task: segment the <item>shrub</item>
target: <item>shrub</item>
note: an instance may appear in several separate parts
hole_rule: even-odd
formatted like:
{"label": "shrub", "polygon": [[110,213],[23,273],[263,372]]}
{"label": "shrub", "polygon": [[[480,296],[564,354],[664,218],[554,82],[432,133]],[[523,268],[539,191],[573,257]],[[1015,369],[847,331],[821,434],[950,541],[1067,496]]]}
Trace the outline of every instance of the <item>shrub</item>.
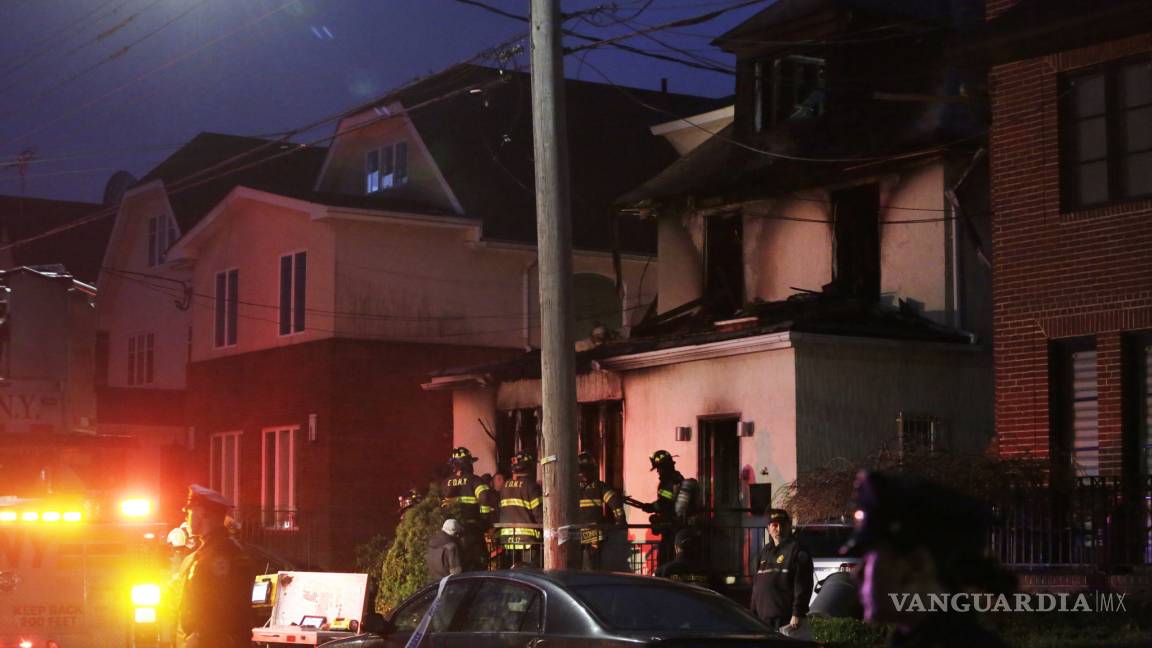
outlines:
{"label": "shrub", "polygon": [[385,613],[427,584],[428,579],[425,560],[428,540],[433,533],[440,528],[447,517],[446,512],[440,507],[439,487],[433,486],[428,495],[419,503],[406,511],[396,528],[395,539],[387,549],[378,570],[370,570],[369,574],[378,574],[379,587],[374,607],[378,612]]}
{"label": "shrub", "polygon": [[859,620],[850,618],[833,618],[818,616],[809,617],[812,626],[813,638],[820,643],[830,647],[841,648],[868,648],[884,646],[888,631],[886,626],[871,625]]}

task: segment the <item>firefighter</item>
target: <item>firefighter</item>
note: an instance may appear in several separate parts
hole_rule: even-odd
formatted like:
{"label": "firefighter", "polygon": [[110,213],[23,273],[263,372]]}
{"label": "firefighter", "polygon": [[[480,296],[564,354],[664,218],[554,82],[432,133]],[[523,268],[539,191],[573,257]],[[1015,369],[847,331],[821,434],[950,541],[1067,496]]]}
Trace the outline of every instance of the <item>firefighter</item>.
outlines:
{"label": "firefighter", "polygon": [[398,512],[401,517],[410,509],[418,504],[423,500],[423,496],[418,490],[413,488],[408,490],[405,494],[398,497]]}
{"label": "firefighter", "polygon": [[500,492],[499,513],[499,541],[502,549],[501,566],[505,568],[520,566],[540,567],[542,560],[542,532],[540,526],[542,522],[542,489],[535,477],[536,458],[530,453],[520,451],[511,458],[512,478],[506,481]]}
{"label": "firefighter", "polygon": [[443,496],[441,505],[449,509],[449,516],[459,521],[463,527],[460,537],[464,571],[483,570],[487,568],[487,552],[484,535],[491,522],[493,512],[490,487],[474,474],[473,463],[477,460],[466,447],[458,447],[453,450],[449,463],[453,475],[445,480],[442,490]]}
{"label": "firefighter", "polygon": [[189,534],[198,541],[198,548],[184,559],[178,578],[179,588],[179,617],[182,640],[181,645],[187,648],[230,648],[250,645],[251,634],[250,595],[256,571],[238,541],[231,536],[227,524],[227,515],[232,503],[217,491],[194,484],[190,486],[185,507]]}
{"label": "firefighter", "polygon": [[607,525],[615,525],[622,529],[626,526],[622,497],[606,483],[598,479],[600,467],[590,453],[582,452],[578,456],[579,492],[579,507],[576,520],[581,526],[581,533],[580,537],[583,569],[598,570],[602,568],[601,554],[606,538],[605,529]]}
{"label": "firefighter", "polygon": [[675,556],[673,560],[657,569],[655,576],[675,581],[691,583],[707,587],[709,580],[700,563],[699,536],[694,529],[684,528],[677,532],[674,540]]}
{"label": "firefighter", "polygon": [[674,540],[676,532],[687,524],[686,515],[677,515],[677,504],[685,479],[681,473],[676,470],[673,456],[667,450],[658,450],[650,456],[651,470],[657,471],[659,479],[656,500],[641,507],[643,511],[651,513],[650,522],[653,532],[660,536],[657,559],[658,566],[663,566],[674,559],[675,547]]}

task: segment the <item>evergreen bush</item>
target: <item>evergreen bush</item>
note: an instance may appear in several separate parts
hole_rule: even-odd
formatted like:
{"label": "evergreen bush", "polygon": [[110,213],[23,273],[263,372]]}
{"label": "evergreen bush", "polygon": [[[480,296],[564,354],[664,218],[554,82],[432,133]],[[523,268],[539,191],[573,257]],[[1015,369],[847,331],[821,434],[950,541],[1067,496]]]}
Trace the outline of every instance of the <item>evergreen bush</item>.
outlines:
{"label": "evergreen bush", "polygon": [[370,577],[377,575],[378,587],[375,608],[378,612],[386,613],[427,584],[428,579],[425,559],[429,537],[441,527],[448,514],[440,505],[439,487],[433,486],[424,499],[404,513],[395,531],[395,539],[388,547],[378,568],[369,571]]}

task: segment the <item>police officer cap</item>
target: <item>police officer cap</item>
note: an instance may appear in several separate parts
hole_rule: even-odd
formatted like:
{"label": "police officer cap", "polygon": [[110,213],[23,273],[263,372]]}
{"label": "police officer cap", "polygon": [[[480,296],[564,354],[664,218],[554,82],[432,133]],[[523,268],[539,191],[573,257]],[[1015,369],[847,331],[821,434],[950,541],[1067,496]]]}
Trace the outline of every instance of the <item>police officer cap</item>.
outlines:
{"label": "police officer cap", "polygon": [[982,556],[991,512],[977,500],[917,476],[877,472],[862,472],[857,476],[854,497],[856,531],[849,541],[841,550],[841,554],[856,548],[866,550],[887,542],[900,550],[908,551],[922,546],[938,559]]}
{"label": "police officer cap", "polygon": [[765,512],[769,523],[777,522],[783,524],[785,523],[790,524],[792,519],[786,510],[777,508],[768,508]]}
{"label": "police officer cap", "polygon": [[197,505],[224,510],[232,508],[233,504],[229,499],[217,491],[197,484],[193,484],[189,486],[186,507]]}

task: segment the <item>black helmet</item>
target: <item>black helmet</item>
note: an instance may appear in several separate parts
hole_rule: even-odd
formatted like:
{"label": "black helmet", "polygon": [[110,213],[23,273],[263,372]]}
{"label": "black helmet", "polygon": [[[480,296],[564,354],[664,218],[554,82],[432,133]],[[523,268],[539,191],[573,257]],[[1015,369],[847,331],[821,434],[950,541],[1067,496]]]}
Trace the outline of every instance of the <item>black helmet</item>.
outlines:
{"label": "black helmet", "polygon": [[590,469],[598,467],[598,463],[594,457],[590,452],[585,451],[578,454],[577,462],[579,469]]}
{"label": "black helmet", "polygon": [[514,473],[518,473],[525,474],[530,472],[536,463],[536,457],[531,453],[522,451],[515,454],[511,459],[511,468]]}
{"label": "black helmet", "polygon": [[408,509],[422,501],[423,496],[417,489],[409,489],[406,493],[398,497],[399,511],[402,513]]}
{"label": "black helmet", "polygon": [[675,463],[673,456],[667,450],[658,450],[650,456],[651,470],[657,470],[660,466],[673,467]]}
{"label": "black helmet", "polygon": [[456,465],[470,465],[477,460],[466,447],[458,447],[453,449],[449,464]]}

